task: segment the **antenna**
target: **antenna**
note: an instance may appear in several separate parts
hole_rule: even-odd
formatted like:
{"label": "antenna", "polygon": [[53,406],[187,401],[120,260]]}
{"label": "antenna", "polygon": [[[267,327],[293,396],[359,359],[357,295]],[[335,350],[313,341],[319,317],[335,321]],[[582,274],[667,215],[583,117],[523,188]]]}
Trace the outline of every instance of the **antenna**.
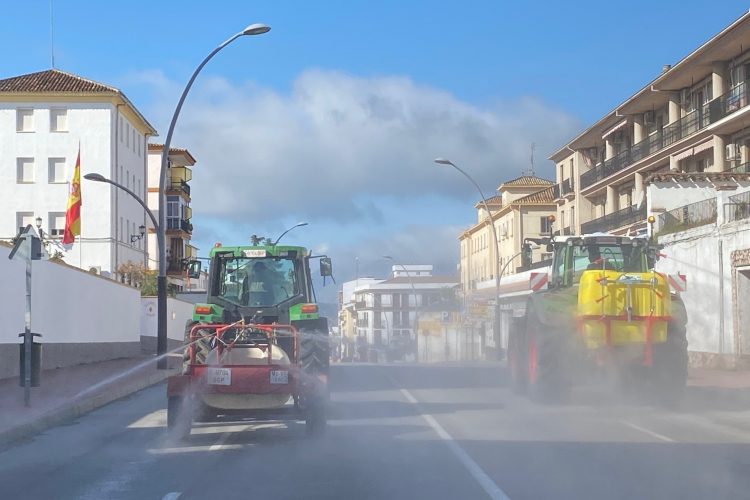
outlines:
{"label": "antenna", "polygon": [[530,166],[528,170],[523,170],[521,175],[526,175],[535,176],[535,150],[536,146],[533,141],[530,146]]}
{"label": "antenna", "polygon": [[54,27],[53,4],[53,0],[50,0],[49,4],[50,8],[50,46],[51,68],[53,69],[55,68],[54,51]]}

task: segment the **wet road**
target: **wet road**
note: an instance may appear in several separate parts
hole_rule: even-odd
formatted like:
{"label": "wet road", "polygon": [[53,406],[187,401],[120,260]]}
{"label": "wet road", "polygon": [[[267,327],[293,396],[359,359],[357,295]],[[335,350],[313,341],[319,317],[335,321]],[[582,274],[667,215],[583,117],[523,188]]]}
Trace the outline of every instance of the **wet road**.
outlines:
{"label": "wet road", "polygon": [[748,498],[750,494],[750,407],[743,400],[715,399],[691,394],[687,409],[678,412],[659,409],[644,404],[616,402],[594,389],[578,391],[569,405],[539,406],[509,393],[505,371],[497,365],[463,366],[339,365],[332,368],[332,407],[328,432],[321,438],[306,438],[303,423],[289,425],[226,421],[197,425],[189,439],[175,443],[165,437],[165,385],[155,386],[0,453],[0,498],[69,499],[135,498],[372,499],[593,498]]}

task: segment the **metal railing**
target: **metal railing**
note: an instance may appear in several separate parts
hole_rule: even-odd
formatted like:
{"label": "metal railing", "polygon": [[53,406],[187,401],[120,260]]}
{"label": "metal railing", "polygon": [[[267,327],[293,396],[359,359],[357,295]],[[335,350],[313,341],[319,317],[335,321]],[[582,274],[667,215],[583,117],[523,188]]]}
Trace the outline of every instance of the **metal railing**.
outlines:
{"label": "metal railing", "polygon": [[172,273],[181,273],[185,271],[187,267],[185,266],[187,265],[185,260],[181,258],[169,258],[167,261],[167,272]]}
{"label": "metal railing", "polygon": [[585,188],[672,144],[718,121],[747,106],[750,102],[750,90],[747,83],[743,82],[726,93],[699,107],[673,123],[665,126],[660,130],[603,162],[581,175],[580,186]]}
{"label": "metal railing", "polygon": [[189,220],[169,217],[167,219],[167,230],[180,230],[188,233],[192,233],[193,227]]}
{"label": "metal railing", "polygon": [[646,218],[647,213],[645,203],[639,210],[638,205],[633,205],[596,219],[586,222],[581,225],[581,234],[588,234],[598,232],[606,232],[631,224],[642,221]]}
{"label": "metal railing", "polygon": [[730,172],[737,173],[750,173],[750,162],[745,162],[747,163],[740,164],[736,166],[729,169]]}
{"label": "metal railing", "polygon": [[669,211],[659,215],[658,234],[663,235],[715,223],[717,219],[717,201],[715,197],[705,200],[689,204]]}
{"label": "metal railing", "polygon": [[750,218],[750,191],[729,197],[729,202],[724,204],[724,210],[725,222],[732,222]]}
{"label": "metal railing", "polygon": [[559,199],[561,194],[560,184],[556,184],[552,186],[552,196],[553,200]]}

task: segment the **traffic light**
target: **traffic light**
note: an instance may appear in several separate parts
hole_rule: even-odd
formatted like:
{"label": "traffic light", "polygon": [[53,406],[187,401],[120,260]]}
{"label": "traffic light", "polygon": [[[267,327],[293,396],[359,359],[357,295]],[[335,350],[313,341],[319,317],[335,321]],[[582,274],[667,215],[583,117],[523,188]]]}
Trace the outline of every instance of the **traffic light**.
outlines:
{"label": "traffic light", "polygon": [[530,243],[524,243],[522,249],[522,268],[530,268],[532,261],[532,248]]}

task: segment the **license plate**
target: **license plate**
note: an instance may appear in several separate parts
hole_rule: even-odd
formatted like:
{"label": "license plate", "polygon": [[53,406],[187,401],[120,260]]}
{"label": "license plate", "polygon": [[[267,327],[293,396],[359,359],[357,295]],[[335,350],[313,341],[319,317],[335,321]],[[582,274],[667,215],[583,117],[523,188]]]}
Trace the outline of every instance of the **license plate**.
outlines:
{"label": "license plate", "polygon": [[271,370],[270,373],[270,384],[288,384],[288,371],[282,370]]}
{"label": "license plate", "polygon": [[209,367],[207,370],[207,383],[211,385],[231,385],[231,370],[227,368],[213,368]]}

